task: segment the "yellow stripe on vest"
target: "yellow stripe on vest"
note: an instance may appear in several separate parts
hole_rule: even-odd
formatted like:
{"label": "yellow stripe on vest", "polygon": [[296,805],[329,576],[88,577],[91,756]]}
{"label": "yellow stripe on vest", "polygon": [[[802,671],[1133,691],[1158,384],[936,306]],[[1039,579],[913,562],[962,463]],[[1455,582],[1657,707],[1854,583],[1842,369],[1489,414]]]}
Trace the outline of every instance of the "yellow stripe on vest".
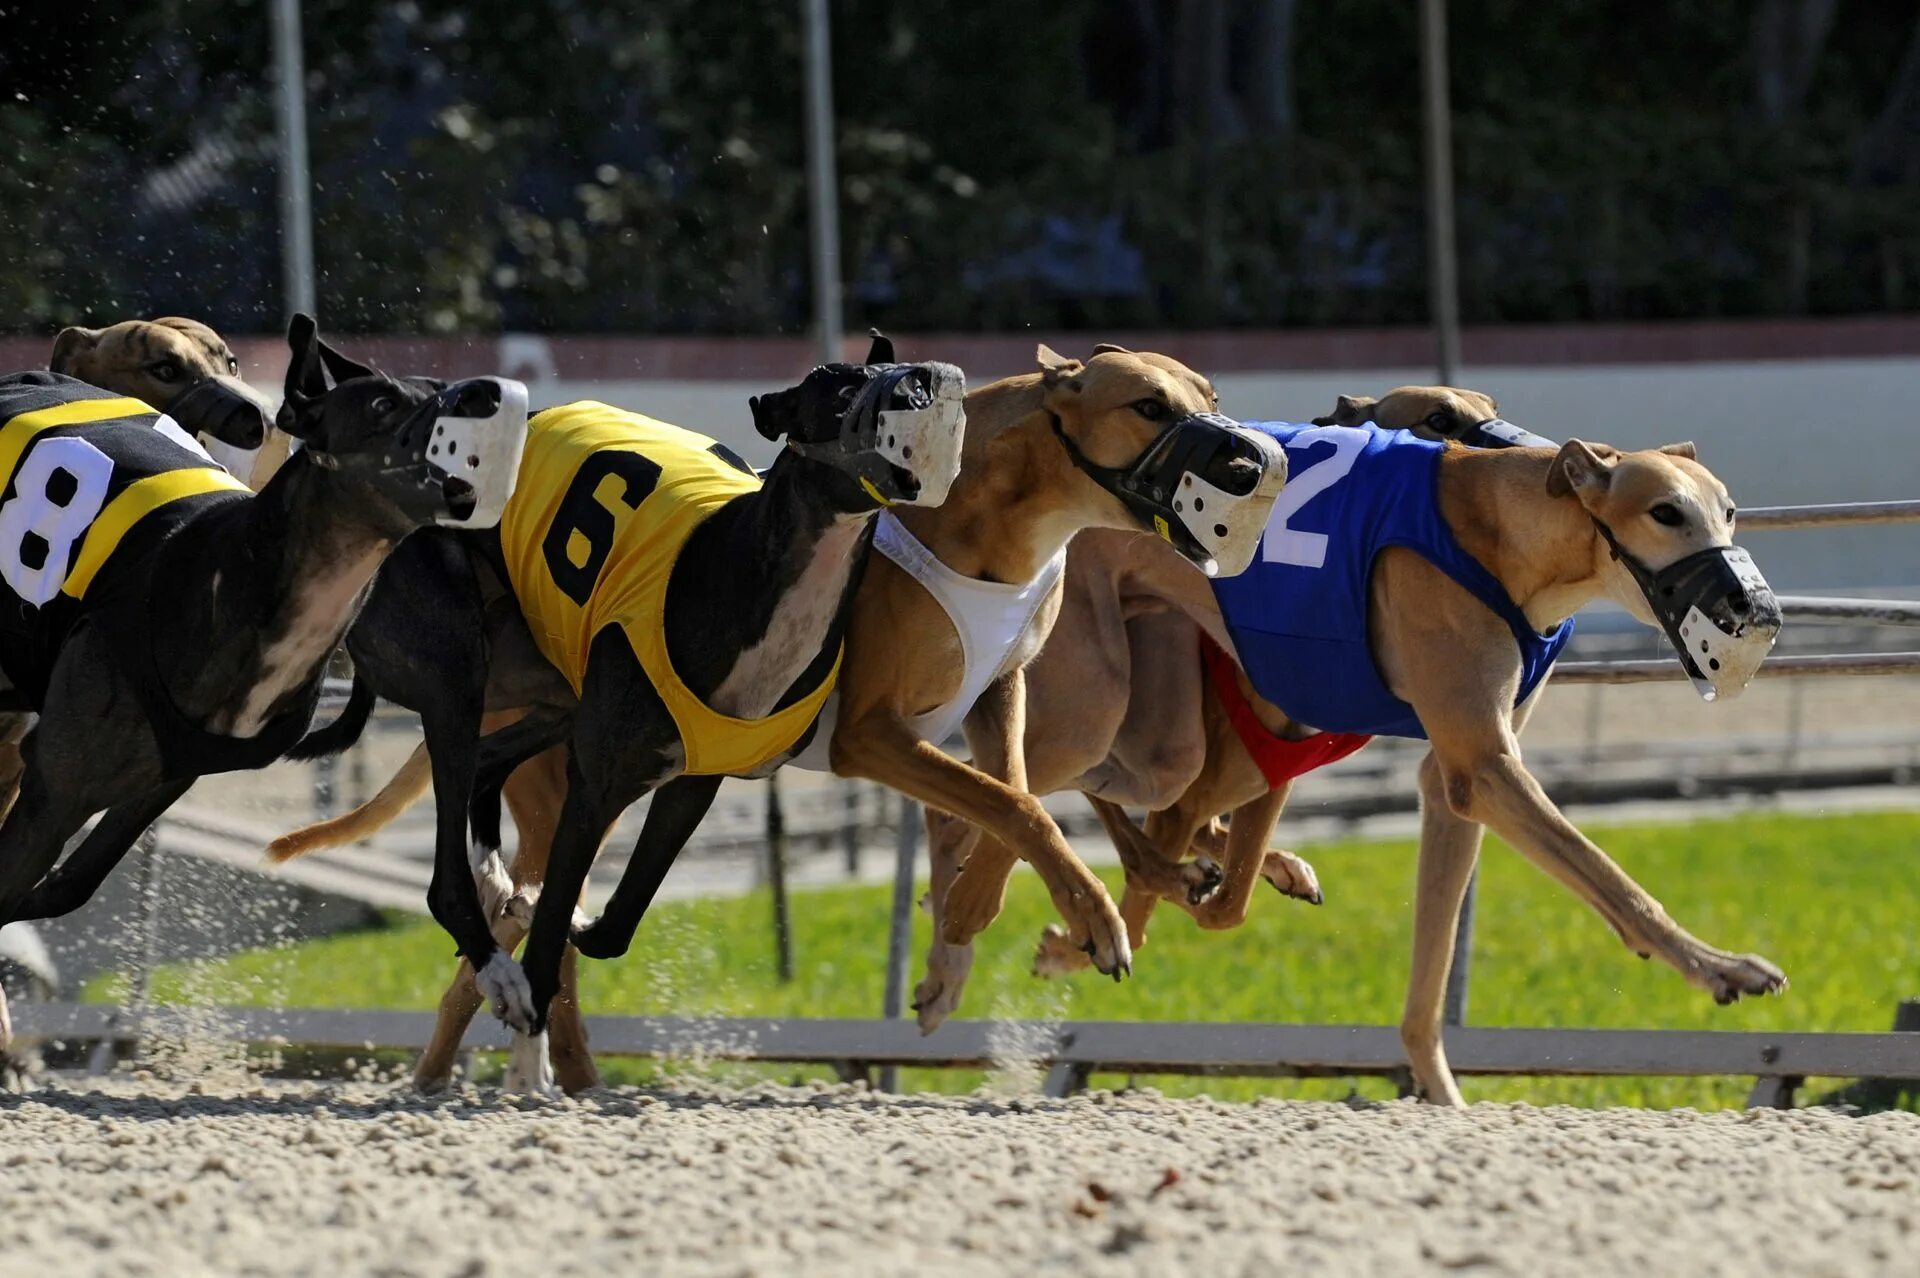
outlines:
{"label": "yellow stripe on vest", "polygon": [[0,484],[4,484],[17,468],[23,454],[38,434],[55,427],[86,424],[140,415],[154,415],[157,411],[141,400],[125,397],[109,399],[87,399],[71,401],[17,415],[0,427]]}
{"label": "yellow stripe on vest", "polygon": [[81,599],[96,575],[113,553],[123,536],[142,518],[168,503],[190,497],[218,491],[250,492],[246,485],[223,471],[202,467],[169,471],[134,482],[108,503],[89,527],[75,561],[62,587],[62,593]]}

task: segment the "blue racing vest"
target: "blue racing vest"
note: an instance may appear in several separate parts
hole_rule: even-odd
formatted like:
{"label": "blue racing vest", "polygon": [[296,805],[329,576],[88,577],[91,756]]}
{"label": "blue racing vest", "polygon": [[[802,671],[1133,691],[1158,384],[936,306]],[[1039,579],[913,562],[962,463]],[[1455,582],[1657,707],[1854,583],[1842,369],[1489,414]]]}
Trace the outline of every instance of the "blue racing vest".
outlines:
{"label": "blue racing vest", "polygon": [[1439,459],[1447,446],[1378,427],[1320,427],[1282,423],[1245,423],[1276,438],[1288,452],[1289,481],[1273,508],[1258,557],[1244,574],[1212,583],[1243,668],[1257,692],[1296,721],[1323,731],[1426,738],[1415,709],[1389,691],[1372,656],[1367,627],[1369,578],[1376,557],[1389,546],[1407,547],[1429,561],[1506,621],[1515,639],[1523,671],[1517,699],[1523,701],[1543,679],[1574,630],[1570,619],[1545,636],[1536,632],[1493,575],[1461,547],[1440,513],[1436,487]]}

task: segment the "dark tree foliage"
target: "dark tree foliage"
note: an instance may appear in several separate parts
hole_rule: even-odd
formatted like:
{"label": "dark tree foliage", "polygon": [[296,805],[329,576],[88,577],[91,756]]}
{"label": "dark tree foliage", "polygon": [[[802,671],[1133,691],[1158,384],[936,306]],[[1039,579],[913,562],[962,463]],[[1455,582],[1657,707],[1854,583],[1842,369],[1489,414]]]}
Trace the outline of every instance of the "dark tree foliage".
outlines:
{"label": "dark tree foliage", "polygon": [[[1415,7],[1402,0],[978,0],[950,5],[834,0],[835,89],[849,323],[925,328],[1347,325],[1419,322],[1425,310]],[[725,4],[696,0],[308,0],[304,9],[320,306],[336,328],[367,331],[793,332],[805,325],[808,291],[799,3]],[[1712,0],[1673,6],[1626,0],[1453,0],[1451,16],[1463,309],[1470,322],[1848,313],[1920,308],[1920,5],[1869,0]],[[136,5],[0,0],[0,326],[20,332],[138,312],[189,311],[237,332],[272,329],[281,315],[267,9],[264,0],[148,0]]]}

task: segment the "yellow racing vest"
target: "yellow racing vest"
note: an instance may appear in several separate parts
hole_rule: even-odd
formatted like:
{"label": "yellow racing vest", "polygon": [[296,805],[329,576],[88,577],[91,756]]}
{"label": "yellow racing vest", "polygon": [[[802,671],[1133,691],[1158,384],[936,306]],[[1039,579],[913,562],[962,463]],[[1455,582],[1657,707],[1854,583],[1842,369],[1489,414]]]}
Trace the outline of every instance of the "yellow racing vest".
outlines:
{"label": "yellow racing vest", "polygon": [[686,687],[671,666],[664,630],[665,601],[673,564],[694,528],[723,504],[760,488],[758,477],[705,436],[598,402],[581,400],[533,416],[516,486],[500,526],[505,561],[513,590],[539,649],[579,693],[592,641],[609,625],[621,626],[640,665],[677,724],[688,775],[750,772],[790,749],[817,716],[837,680],[839,656],[825,679],[801,700],[762,719],[746,720],[715,712]]}

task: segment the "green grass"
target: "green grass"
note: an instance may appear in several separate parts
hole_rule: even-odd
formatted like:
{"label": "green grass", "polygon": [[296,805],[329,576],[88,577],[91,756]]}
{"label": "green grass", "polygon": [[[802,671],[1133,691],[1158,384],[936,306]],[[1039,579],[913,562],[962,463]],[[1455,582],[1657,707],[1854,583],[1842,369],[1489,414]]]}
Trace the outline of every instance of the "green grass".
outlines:
{"label": "green grass", "polygon": [[[1879,1031],[1889,1028],[1897,999],[1919,992],[1920,813],[1814,817],[1767,815],[1591,832],[1680,922],[1711,943],[1769,955],[1793,980],[1787,994],[1719,1008],[1664,965],[1635,960],[1585,906],[1492,838],[1483,857],[1469,1021],[1478,1025]],[[1131,979],[1119,985],[1090,973],[1055,984],[1028,975],[1033,939],[1053,913],[1032,873],[1018,873],[1005,914],[981,941],[963,1015],[1001,1018],[1396,1023],[1406,978],[1415,859],[1411,842],[1335,843],[1306,848],[1329,898],[1318,910],[1262,889],[1248,925],[1234,933],[1204,934],[1179,912],[1163,908]],[[858,887],[805,892],[794,899],[796,976],[787,986],[774,980],[768,897],[662,904],[650,914],[626,960],[583,964],[583,1000],[591,1013],[872,1017],[880,1011],[889,889]],[[155,985],[161,995],[269,1005],[433,1008],[452,968],[450,942],[430,923],[409,918],[380,929],[165,971]],[[1462,1079],[1468,1099],[1706,1107],[1740,1104],[1751,1079]],[[1345,1095],[1347,1082],[1153,1079],[1163,1090],[1228,1097]],[[927,1071],[908,1080],[929,1090],[973,1087],[979,1076]],[[916,912],[916,964],[927,942],[928,921]],[[1388,1095],[1385,1082],[1358,1082],[1362,1095]]]}

